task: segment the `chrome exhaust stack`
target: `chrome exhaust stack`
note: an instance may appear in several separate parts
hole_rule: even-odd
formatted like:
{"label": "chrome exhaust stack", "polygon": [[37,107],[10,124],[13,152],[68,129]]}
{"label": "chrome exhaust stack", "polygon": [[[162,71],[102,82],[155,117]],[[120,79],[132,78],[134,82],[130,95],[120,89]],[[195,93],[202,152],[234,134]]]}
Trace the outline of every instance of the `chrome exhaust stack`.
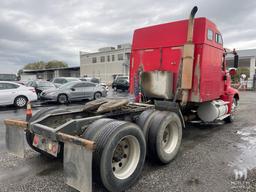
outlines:
{"label": "chrome exhaust stack", "polygon": [[182,78],[181,82],[182,96],[182,105],[186,105],[188,98],[189,91],[192,87],[193,74],[193,70],[194,52],[193,33],[194,26],[194,22],[195,14],[196,14],[198,10],[197,6],[195,6],[191,11],[191,13],[189,17],[188,24],[187,41],[183,48],[182,67]]}

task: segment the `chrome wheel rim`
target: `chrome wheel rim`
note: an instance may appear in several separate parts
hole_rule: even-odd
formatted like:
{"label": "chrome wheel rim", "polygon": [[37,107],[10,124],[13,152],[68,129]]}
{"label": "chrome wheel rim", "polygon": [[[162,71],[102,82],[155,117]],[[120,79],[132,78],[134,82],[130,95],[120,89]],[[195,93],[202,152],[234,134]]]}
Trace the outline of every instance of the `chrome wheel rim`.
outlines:
{"label": "chrome wheel rim", "polygon": [[179,137],[178,138],[179,133],[178,126],[175,124],[168,124],[165,129],[162,136],[162,140],[161,143],[163,151],[168,154],[173,152],[173,151],[176,147],[178,143]]}
{"label": "chrome wheel rim", "polygon": [[122,138],[118,143],[115,148],[114,152],[112,156],[112,172],[116,178],[121,179],[125,179],[131,176],[135,170],[139,162],[140,156],[140,146],[138,141],[136,137],[130,135]]}
{"label": "chrome wheel rim", "polygon": [[20,97],[18,98],[17,98],[16,102],[17,106],[22,107],[26,105],[27,100],[25,98],[21,97]]}

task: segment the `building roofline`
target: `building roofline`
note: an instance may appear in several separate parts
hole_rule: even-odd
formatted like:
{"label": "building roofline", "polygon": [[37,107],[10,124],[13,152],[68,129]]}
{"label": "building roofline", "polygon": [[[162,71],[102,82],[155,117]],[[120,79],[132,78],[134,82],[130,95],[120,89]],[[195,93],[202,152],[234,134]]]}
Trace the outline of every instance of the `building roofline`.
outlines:
{"label": "building roofline", "polygon": [[76,69],[80,69],[80,66],[74,66],[76,67],[71,67],[57,68],[43,69],[29,70],[31,69],[23,69],[23,72],[39,72],[48,71],[61,70]]}
{"label": "building roofline", "polygon": [[[116,47],[105,47],[99,48],[99,49],[98,51],[93,52],[89,52],[81,50],[80,51],[80,56],[86,56],[91,55],[105,53],[103,54],[121,51],[126,50],[131,50],[131,44],[129,43],[125,43],[117,45],[117,49]],[[101,49],[105,49],[103,48],[113,48],[115,49],[105,50],[100,51],[100,50]],[[122,45],[120,46],[124,45],[125,47],[118,48],[119,45]],[[129,47],[126,46],[129,45]]]}
{"label": "building roofline", "polygon": [[97,51],[99,52],[83,53],[79,55],[81,56],[85,56],[92,55],[101,54],[112,53],[124,50],[131,50],[131,48],[119,48],[121,49],[116,49],[108,51],[101,51],[103,52]]}

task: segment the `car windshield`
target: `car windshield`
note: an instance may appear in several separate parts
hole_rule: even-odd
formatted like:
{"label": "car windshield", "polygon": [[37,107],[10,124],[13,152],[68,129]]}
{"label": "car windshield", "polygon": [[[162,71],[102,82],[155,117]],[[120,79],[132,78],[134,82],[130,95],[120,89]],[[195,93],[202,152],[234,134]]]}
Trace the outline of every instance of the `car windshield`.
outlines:
{"label": "car windshield", "polygon": [[74,81],[72,82],[71,82],[64,84],[63,85],[58,88],[60,89],[66,89],[70,88],[76,84],[78,83]]}
{"label": "car windshield", "polygon": [[41,87],[53,87],[55,86],[51,83],[46,81],[40,81],[39,83],[38,81],[38,86]]}
{"label": "car windshield", "polygon": [[68,82],[79,81],[79,79],[75,78],[68,78],[66,79]]}

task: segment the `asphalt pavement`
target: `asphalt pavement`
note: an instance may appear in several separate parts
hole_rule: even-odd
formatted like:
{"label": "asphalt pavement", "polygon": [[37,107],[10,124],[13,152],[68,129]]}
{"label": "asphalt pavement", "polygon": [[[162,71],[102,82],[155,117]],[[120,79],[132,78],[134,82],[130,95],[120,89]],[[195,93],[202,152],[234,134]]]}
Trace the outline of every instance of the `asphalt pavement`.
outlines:
{"label": "asphalt pavement", "polygon": [[[231,124],[209,125],[196,125],[187,127],[183,132],[183,139],[181,149],[177,157],[170,164],[163,166],[156,165],[147,161],[141,176],[136,185],[127,191],[132,192],[153,192],[158,191],[167,192],[172,191],[193,192],[256,191],[256,115],[256,92],[242,92],[240,102],[239,110],[235,122]],[[28,148],[24,160],[7,153],[4,142],[5,130],[3,120],[7,118],[25,119],[25,110],[12,107],[2,107],[0,110],[0,192],[42,192],[75,192],[75,190],[65,184],[64,180],[62,162],[46,158]],[[33,112],[49,106],[46,104],[34,103]],[[125,97],[128,93],[114,93],[110,92],[109,97]],[[93,191],[105,191],[95,183],[93,185]],[[79,102],[70,105],[73,106],[82,104],[85,102]]]}

